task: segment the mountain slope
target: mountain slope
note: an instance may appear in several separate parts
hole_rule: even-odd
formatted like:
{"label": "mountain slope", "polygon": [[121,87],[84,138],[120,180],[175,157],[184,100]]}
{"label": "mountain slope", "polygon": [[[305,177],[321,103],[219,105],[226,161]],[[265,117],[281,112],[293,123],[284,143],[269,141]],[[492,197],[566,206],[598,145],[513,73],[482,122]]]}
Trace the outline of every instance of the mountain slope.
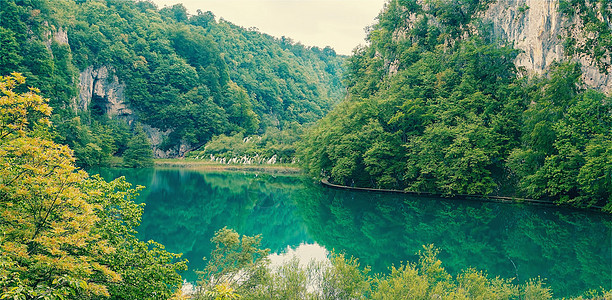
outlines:
{"label": "mountain slope", "polygon": [[[501,5],[519,5],[526,1],[421,1],[395,0],[388,3],[369,35],[370,45],[356,52],[349,60],[347,76],[349,94],[347,99],[322,120],[309,132],[301,146],[301,159],[313,176],[323,176],[341,184],[371,187],[402,189],[451,195],[460,194],[499,195],[539,198],[582,206],[605,206],[606,211],[612,209],[612,112],[611,99],[600,91],[593,90],[583,83],[584,70],[595,68],[604,75],[609,65],[606,52],[581,52],[584,47],[596,48],[598,42],[604,43],[611,23],[593,21],[606,29],[599,37],[580,27],[585,21],[569,22],[566,41],[591,41],[582,46],[575,42],[574,52],[557,60],[535,65],[545,70],[526,69],[526,62],[532,53],[513,48],[508,36],[496,35],[498,27],[480,16],[490,16]],[[597,10],[577,13],[578,18],[601,15],[609,16],[612,11],[610,2],[592,2],[584,8],[598,6]],[[581,65],[575,59],[595,60],[593,64]],[[567,5],[580,6],[584,1],[564,2]],[[542,43],[552,42],[542,35],[536,38]],[[531,10],[524,6],[510,11]],[[519,28],[529,28],[524,24],[514,24]]]}
{"label": "mountain slope", "polygon": [[183,6],[177,5],[159,10],[151,2],[139,1],[6,0],[0,9],[0,34],[3,42],[0,72],[5,73],[16,71],[24,73],[30,85],[39,87],[45,97],[49,97],[56,113],[55,122],[59,141],[74,149],[81,165],[96,165],[108,163],[112,155],[120,155],[127,149],[127,141],[133,134],[135,122],[143,123],[158,156],[176,156],[203,145],[215,135],[239,133],[250,134],[266,132],[268,128],[281,129],[294,122],[304,124],[321,118],[342,96],[344,89],[340,81],[343,59],[331,49],[311,48],[238,27],[225,21],[217,21],[209,12],[190,17]]}

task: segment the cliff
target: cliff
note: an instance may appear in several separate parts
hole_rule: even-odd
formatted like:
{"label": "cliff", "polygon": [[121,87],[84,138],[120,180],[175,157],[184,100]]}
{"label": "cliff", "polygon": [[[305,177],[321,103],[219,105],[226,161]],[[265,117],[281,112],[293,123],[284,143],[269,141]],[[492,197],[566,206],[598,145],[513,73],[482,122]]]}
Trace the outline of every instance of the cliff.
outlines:
{"label": "cliff", "polygon": [[132,110],[129,108],[125,98],[125,84],[119,82],[119,78],[115,75],[111,75],[107,66],[104,66],[94,69],[93,65],[88,67],[79,74],[79,94],[77,106],[78,110],[88,111],[93,99],[96,99],[106,115],[110,117],[115,117],[117,116],[131,118]]}
{"label": "cliff", "polygon": [[[604,41],[607,37],[603,35],[612,32],[612,26],[609,19],[612,12],[612,6],[591,0],[575,1],[566,5],[565,11],[560,7],[563,0],[481,0],[479,5],[484,5],[480,10],[475,7],[450,1],[432,2],[417,0],[422,10],[409,11],[406,7],[393,8],[402,11],[403,17],[402,25],[395,29],[393,36],[394,42],[400,44],[406,39],[410,39],[413,44],[424,37],[415,37],[423,20],[445,33],[445,44],[453,44],[453,38],[467,37],[467,32],[476,33],[494,40],[503,45],[510,44],[523,52],[515,59],[515,65],[531,74],[543,74],[555,62],[570,60],[580,62],[583,74],[582,80],[586,86],[611,94],[612,88],[611,48]],[[390,75],[397,73],[399,61],[393,54],[382,53],[387,59],[387,70]],[[566,49],[564,45],[569,41],[576,49]],[[451,11],[442,11],[441,6],[451,7]],[[453,15],[453,21],[441,19]]]}
{"label": "cliff", "polygon": [[488,9],[482,14],[482,20],[484,24],[489,24],[493,37],[502,41],[512,43],[514,47],[523,51],[516,59],[515,63],[519,67],[523,67],[529,72],[541,74],[555,61],[570,59],[579,61],[582,65],[583,79],[586,85],[609,94],[612,89],[612,74],[605,74],[600,71],[589,55],[582,55],[566,56],[563,43],[568,34],[578,38],[584,33],[580,32],[584,27],[579,18],[571,18],[562,14],[559,8],[560,0],[499,0],[489,5]]}
{"label": "cliff", "polygon": [[[79,74],[79,94],[76,106],[78,110],[87,111],[92,105],[92,101],[102,109],[104,114],[109,117],[118,117],[123,119],[130,123],[136,119],[134,112],[126,101],[125,89],[126,85],[118,80],[120,79],[110,71],[111,67],[104,66],[97,68],[89,66]],[[178,147],[167,150],[162,150],[161,145],[171,132],[171,130],[163,131],[145,124],[143,128],[149,139],[153,148],[153,153],[156,158],[168,158],[170,157],[183,156],[190,148],[189,144],[181,143]]]}

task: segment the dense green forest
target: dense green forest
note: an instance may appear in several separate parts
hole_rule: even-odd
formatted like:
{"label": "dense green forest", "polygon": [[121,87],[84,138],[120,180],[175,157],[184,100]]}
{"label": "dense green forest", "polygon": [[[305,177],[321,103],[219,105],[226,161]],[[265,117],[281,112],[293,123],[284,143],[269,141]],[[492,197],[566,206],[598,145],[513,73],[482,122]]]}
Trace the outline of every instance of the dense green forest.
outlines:
{"label": "dense green forest", "polygon": [[[143,127],[150,137],[157,132],[161,132],[154,150],[165,155],[180,156],[203,145],[216,135],[274,135],[286,130],[299,133],[301,126],[319,119],[344,96],[345,89],[341,81],[344,57],[339,56],[330,48],[306,47],[287,38],[277,38],[252,30],[244,29],[221,19],[217,20],[212,13],[198,11],[197,15],[189,15],[182,4],[159,9],[149,1],[100,0],[96,1],[3,0],[0,9],[0,74],[21,73],[28,78],[28,84],[39,88],[54,110],[55,141],[68,145],[75,151],[77,165],[85,167],[107,165],[117,160],[112,156],[127,156],[126,166],[149,166],[151,162],[133,162],[133,153],[146,154],[147,142],[141,138]],[[95,82],[93,88],[116,89],[105,93],[87,90],[87,75]],[[109,73],[105,77],[94,74]]]}
{"label": "dense green forest", "polygon": [[[0,126],[0,228],[0,298],[5,299],[187,299],[180,290],[181,278],[178,272],[185,269],[185,261],[154,241],[142,242],[135,236],[144,207],[133,202],[140,187],[134,189],[122,178],[108,182],[77,169],[70,148],[51,141],[50,122],[51,108],[34,87],[23,93],[14,91],[26,82],[23,76],[16,74],[8,77],[0,77],[0,108],[2,112]],[[370,274],[370,267],[363,267],[357,259],[332,252],[329,262],[312,262],[302,268],[296,258],[273,269],[267,257],[269,249],[260,248],[261,236],[243,236],[232,230],[225,228],[219,230],[211,240],[214,247],[200,276],[197,289],[189,297],[195,299],[394,299],[408,295],[418,298],[459,299],[551,299],[552,293],[538,278],[518,285],[509,279],[491,278],[484,273],[470,268],[454,276],[450,275],[437,257],[439,251],[430,245],[419,251],[419,261],[390,267],[388,274]],[[611,292],[590,290],[585,297],[609,299]]]}
{"label": "dense green forest", "polygon": [[[292,158],[299,132],[306,131],[297,152],[311,176],[326,177],[340,184],[426,191],[448,195],[463,194],[508,195],[548,199],[580,206],[600,206],[612,212],[612,98],[582,85],[580,66],[574,62],[558,62],[543,76],[527,76],[513,65],[518,50],[490,38],[474,16],[490,2],[473,0],[447,1],[390,0],[368,35],[370,44],[356,50],[351,58],[338,57],[331,48],[312,48],[236,26],[202,11],[191,17],[181,5],[160,9],[148,1],[102,0],[0,0],[0,287],[0,299],[179,299],[185,261],[154,241],[142,242],[136,236],[144,206],[133,201],[141,187],[132,188],[123,178],[108,182],[79,168],[111,164],[121,155],[123,164],[133,167],[152,166],[153,150],[178,155],[210,143],[211,154],[221,155],[242,143],[242,153]],[[372,274],[355,259],[332,253],[329,264],[300,267],[295,259],[273,271],[266,256],[270,250],[260,248],[260,237],[243,236],[224,227],[211,239],[214,247],[193,298],[209,299],[394,299],[408,295],[430,299],[550,299],[552,292],[536,279],[520,285],[470,269],[453,276],[445,270],[434,246],[424,246],[416,262],[391,267],[388,274]],[[583,21],[603,34],[583,41],[570,37],[566,41],[569,52],[591,51],[605,71],[610,23],[586,12],[585,0],[562,1],[561,9]],[[82,98],[81,75],[97,73],[101,88],[125,95],[124,100],[96,91]],[[152,127],[163,133],[159,144],[152,150]],[[611,298],[610,292],[591,291],[586,297]],[[611,3],[600,0],[598,8],[608,13]],[[337,105],[347,86],[347,98]],[[303,128],[323,117],[312,128]]]}
{"label": "dense green forest", "polygon": [[[527,75],[513,64],[519,52],[504,42],[490,37],[486,24],[473,17],[491,1],[438,1],[422,6],[419,1],[395,0],[389,2],[368,35],[369,45],[359,49],[350,57],[346,77],[349,94],[345,100],[308,132],[300,148],[300,158],[312,176],[331,178],[333,182],[353,186],[400,189],[449,195],[466,194],[499,195],[549,199],[559,203],[570,203],[577,206],[600,206],[612,211],[612,104],[610,96],[587,88],[581,83],[581,69],[577,63],[568,61],[556,62],[544,76]],[[581,1],[563,1],[561,8],[565,11],[576,10],[585,23],[605,28],[600,38],[593,38],[586,45],[573,47],[570,51],[577,51],[589,45],[600,50],[612,25],[578,8],[591,9]],[[608,18],[612,10],[610,2],[603,1],[599,10]],[[605,59],[605,50],[595,58]]]}

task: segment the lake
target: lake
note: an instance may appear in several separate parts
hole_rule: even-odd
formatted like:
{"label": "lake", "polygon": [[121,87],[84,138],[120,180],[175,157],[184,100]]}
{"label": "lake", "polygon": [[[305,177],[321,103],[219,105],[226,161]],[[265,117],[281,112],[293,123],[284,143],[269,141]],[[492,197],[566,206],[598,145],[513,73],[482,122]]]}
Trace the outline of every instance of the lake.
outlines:
{"label": "lake", "polygon": [[189,262],[190,270],[182,275],[186,280],[195,281],[197,277],[193,270],[201,269],[212,249],[210,241],[215,231],[226,226],[246,235],[262,235],[262,247],[270,248],[273,253],[282,253],[302,245],[319,246],[359,258],[362,265],[370,265],[374,272],[384,272],[393,264],[416,261],[418,252],[423,245],[434,244],[439,250],[443,265],[452,275],[467,267],[485,271],[492,277],[516,278],[522,282],[530,278],[542,277],[553,290],[555,297],[573,296],[590,289],[612,289],[612,217],[608,214],[564,208],[487,202],[329,189],[305,177],[241,172],[211,172],[182,169],[103,169],[98,172],[108,181],[122,175],[131,183],[146,186],[137,200],[146,203],[139,234],[141,239],[161,242],[170,252],[181,253]]}

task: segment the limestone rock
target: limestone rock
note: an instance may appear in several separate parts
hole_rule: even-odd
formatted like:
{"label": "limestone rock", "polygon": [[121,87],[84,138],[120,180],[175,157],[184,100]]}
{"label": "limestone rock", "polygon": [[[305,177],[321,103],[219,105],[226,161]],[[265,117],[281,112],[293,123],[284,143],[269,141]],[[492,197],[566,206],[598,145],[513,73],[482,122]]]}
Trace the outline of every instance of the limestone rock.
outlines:
{"label": "limestone rock", "polygon": [[58,44],[63,45],[69,45],[68,34],[67,36],[67,31],[60,27],[53,35],[53,38]]}
{"label": "limestone rock", "polygon": [[173,148],[166,150],[162,150],[161,146],[164,140],[172,131],[172,130],[161,131],[160,129],[149,126],[150,125],[143,124],[143,130],[148,137],[153,149],[153,153],[155,158],[162,158],[183,157],[187,151],[192,150],[190,145],[182,142],[178,148]]}
{"label": "limestone rock", "polygon": [[[559,0],[499,0],[490,5],[488,9],[484,14],[482,19],[485,24],[491,24],[493,36],[502,41],[513,43],[515,48],[525,51],[518,56],[515,62],[518,67],[524,67],[528,72],[542,74],[555,61],[560,61],[565,59],[562,43],[564,38],[567,34],[566,29],[570,24],[559,11]],[[603,74],[584,57],[574,57],[570,58],[582,64],[583,78],[585,85],[610,93],[612,89],[612,74]]]}
{"label": "limestone rock", "polygon": [[110,75],[109,68],[105,66],[95,69],[92,65],[79,74],[80,86],[80,90],[77,108],[83,111],[88,110],[94,97],[100,98],[105,105],[105,114],[109,117],[116,117],[114,116],[126,117],[131,116],[133,112],[128,106],[125,99],[125,84],[120,82],[116,75]]}
{"label": "limestone rock", "polygon": [[[115,117],[119,117],[130,123],[135,119],[133,112],[129,107],[125,97],[125,84],[120,82],[118,77],[112,74],[110,67],[104,66],[97,68],[90,66],[79,74],[80,90],[77,106],[77,110],[87,111],[90,107],[93,100],[103,103],[104,107],[104,113],[110,118]],[[172,132],[171,130],[163,131],[145,124],[143,128],[152,145],[155,158],[166,158],[182,156],[191,149],[190,145],[183,143],[178,147],[167,150],[162,150],[161,145],[166,137]]]}

